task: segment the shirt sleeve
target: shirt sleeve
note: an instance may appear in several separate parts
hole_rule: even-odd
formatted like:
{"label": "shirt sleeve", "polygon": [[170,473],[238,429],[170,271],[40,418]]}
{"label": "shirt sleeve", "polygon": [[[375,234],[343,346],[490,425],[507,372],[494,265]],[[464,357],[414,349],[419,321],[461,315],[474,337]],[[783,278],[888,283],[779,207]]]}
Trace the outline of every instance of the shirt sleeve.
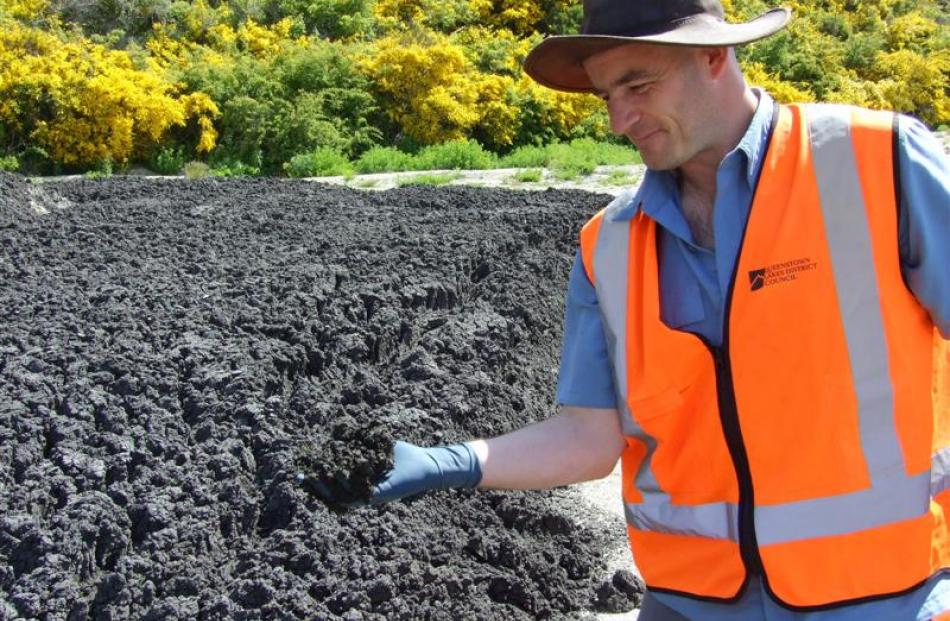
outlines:
{"label": "shirt sleeve", "polygon": [[563,342],[556,402],[561,405],[597,408],[616,408],[612,366],[610,362],[600,313],[594,288],[587,276],[579,254],[575,258],[568,285]]}
{"label": "shirt sleeve", "polygon": [[899,222],[899,246],[902,273],[908,286],[922,306],[927,310],[943,337],[950,338],[950,235],[950,162],[940,141],[920,121],[901,115],[898,125],[901,206]]}

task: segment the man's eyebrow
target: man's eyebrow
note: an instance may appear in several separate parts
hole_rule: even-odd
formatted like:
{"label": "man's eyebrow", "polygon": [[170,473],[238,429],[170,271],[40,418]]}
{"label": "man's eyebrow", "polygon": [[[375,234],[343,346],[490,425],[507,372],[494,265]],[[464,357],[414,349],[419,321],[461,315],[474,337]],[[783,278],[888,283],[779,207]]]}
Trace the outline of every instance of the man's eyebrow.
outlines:
{"label": "man's eyebrow", "polygon": [[652,75],[649,71],[642,69],[631,69],[610,83],[609,88],[614,88],[622,84],[632,81],[648,77]]}

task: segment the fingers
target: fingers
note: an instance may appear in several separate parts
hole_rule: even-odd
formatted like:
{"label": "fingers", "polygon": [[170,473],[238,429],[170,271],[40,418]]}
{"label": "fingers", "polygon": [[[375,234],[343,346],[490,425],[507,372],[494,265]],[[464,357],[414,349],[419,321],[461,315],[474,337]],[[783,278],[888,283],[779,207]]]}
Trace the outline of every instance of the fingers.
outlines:
{"label": "fingers", "polygon": [[374,487],[370,499],[370,504],[376,505],[417,496],[429,490],[438,489],[441,476],[439,469],[433,463],[428,454],[428,449],[406,442],[398,441],[394,444],[393,451],[394,466]]}

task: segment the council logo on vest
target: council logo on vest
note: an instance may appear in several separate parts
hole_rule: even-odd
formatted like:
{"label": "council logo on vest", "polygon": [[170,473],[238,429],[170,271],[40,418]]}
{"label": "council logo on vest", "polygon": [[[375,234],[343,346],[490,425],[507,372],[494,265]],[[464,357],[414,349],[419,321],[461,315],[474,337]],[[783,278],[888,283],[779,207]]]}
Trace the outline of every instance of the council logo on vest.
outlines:
{"label": "council logo on vest", "polygon": [[752,270],[749,272],[749,276],[751,288],[751,291],[755,291],[761,289],[765,284],[765,277],[766,269],[759,269],[757,270]]}
{"label": "council logo on vest", "polygon": [[757,291],[769,286],[790,282],[798,279],[801,275],[816,269],[817,263],[807,257],[779,263],[773,264],[763,268],[750,270],[748,274],[750,285],[750,291]]}

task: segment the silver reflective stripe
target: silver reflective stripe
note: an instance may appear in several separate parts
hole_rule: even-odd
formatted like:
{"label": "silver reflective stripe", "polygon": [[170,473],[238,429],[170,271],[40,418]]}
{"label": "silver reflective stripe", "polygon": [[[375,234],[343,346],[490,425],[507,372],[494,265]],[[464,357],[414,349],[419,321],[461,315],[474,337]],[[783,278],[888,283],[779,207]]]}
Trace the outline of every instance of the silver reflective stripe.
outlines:
{"label": "silver reflective stripe", "polygon": [[758,545],[762,546],[799,540],[839,535],[883,526],[920,517],[928,512],[931,494],[930,471],[908,478],[902,469],[887,479],[878,481],[875,486],[859,492],[778,505],[756,506],[755,511],[756,535]]}
{"label": "silver reflective stripe", "polygon": [[941,450],[933,455],[930,481],[931,495],[936,496],[950,487],[950,447]]}
{"label": "silver reflective stripe", "polygon": [[671,504],[666,494],[644,494],[644,501],[640,503],[625,503],[625,510],[627,523],[637,529],[672,534],[702,537],[739,542],[738,521],[738,505],[730,503],[716,503],[685,506]]}
{"label": "silver reflective stripe", "polygon": [[[650,465],[656,445],[655,440],[644,432],[635,421],[629,409],[627,399],[628,394],[627,377],[628,377],[626,339],[630,234],[630,221],[625,219],[614,223],[614,217],[617,212],[625,209],[635,197],[635,191],[626,191],[617,196],[605,209],[593,257],[595,284],[609,354],[613,367],[618,413],[624,435],[640,439],[646,444],[646,454],[635,476],[636,487],[642,491],[662,493]],[[608,286],[600,285],[608,282]]]}
{"label": "silver reflective stripe", "polygon": [[876,487],[889,473],[905,469],[895,421],[893,390],[888,367],[888,356],[870,232],[850,129],[850,113],[847,108],[837,106],[807,107],[812,155],[842,321],[847,341],[853,381],[857,397],[861,442],[872,485]]}
{"label": "silver reflective stripe", "polygon": [[655,438],[647,434],[642,433],[641,441],[646,445],[646,454],[636,475],[635,482],[637,489],[644,493],[651,493],[665,498],[671,502],[669,496],[663,491],[655,477],[652,468],[652,458],[657,448],[657,443]]}
{"label": "silver reflective stripe", "polygon": [[[641,435],[640,430],[633,427],[633,421],[628,412],[626,397],[628,393],[627,378],[626,333],[629,251],[629,222],[612,223],[613,213],[627,205],[633,197],[632,192],[628,191],[619,195],[605,208],[593,257],[593,267],[596,291],[609,355],[613,363],[615,388],[624,435]],[[610,283],[614,286],[602,287],[601,283]],[[615,285],[623,282],[622,286]]]}

